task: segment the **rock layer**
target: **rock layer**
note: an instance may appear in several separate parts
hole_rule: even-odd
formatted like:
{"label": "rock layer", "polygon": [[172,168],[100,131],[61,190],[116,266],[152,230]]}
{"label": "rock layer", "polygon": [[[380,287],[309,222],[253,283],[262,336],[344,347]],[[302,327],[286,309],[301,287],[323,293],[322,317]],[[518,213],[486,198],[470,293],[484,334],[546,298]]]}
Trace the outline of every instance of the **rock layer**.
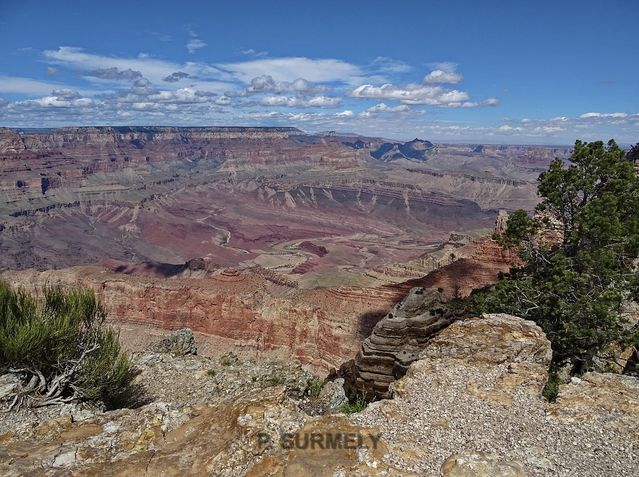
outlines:
{"label": "rock layer", "polygon": [[405,374],[410,364],[416,360],[430,338],[453,321],[454,317],[447,309],[444,295],[437,290],[416,287],[399,303],[381,320],[375,326],[371,334],[363,343],[359,352],[354,361],[346,363],[339,371],[347,380],[346,388],[349,395],[354,396],[364,394],[370,398],[390,398],[389,387],[391,383]]}

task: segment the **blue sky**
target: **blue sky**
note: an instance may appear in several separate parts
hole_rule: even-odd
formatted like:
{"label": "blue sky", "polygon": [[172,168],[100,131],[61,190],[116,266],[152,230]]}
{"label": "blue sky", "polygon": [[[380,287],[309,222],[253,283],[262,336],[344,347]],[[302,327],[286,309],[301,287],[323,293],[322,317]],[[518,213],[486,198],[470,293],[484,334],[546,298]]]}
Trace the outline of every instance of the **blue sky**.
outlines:
{"label": "blue sky", "polygon": [[589,140],[615,138],[625,144],[639,141],[639,38],[636,33],[639,2],[632,0],[586,1],[343,1],[167,2],[119,2],[0,0],[0,125],[22,127],[106,124],[173,125],[292,125],[311,132],[337,130],[404,139],[418,137],[437,141],[570,144],[577,138]]}

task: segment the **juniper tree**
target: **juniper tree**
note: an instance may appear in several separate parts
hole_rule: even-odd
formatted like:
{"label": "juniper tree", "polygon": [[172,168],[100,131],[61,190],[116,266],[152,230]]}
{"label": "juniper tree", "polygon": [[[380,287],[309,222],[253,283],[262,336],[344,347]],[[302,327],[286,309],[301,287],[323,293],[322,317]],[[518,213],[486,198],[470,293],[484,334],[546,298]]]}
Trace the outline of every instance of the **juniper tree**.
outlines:
{"label": "juniper tree", "polygon": [[611,343],[637,344],[638,334],[636,327],[624,321],[621,309],[623,300],[639,298],[639,281],[636,266],[639,253],[639,184],[634,155],[629,156],[612,140],[606,145],[600,141],[588,143],[578,141],[567,164],[556,158],[538,178],[538,190],[541,200],[532,218],[522,209],[510,215],[505,234],[499,238],[504,247],[516,247],[525,264],[502,278],[494,288],[474,294],[474,302],[478,311],[505,312],[535,321],[543,328],[552,343],[555,365],[571,362],[574,372],[581,372],[592,368],[594,358],[607,350]]}

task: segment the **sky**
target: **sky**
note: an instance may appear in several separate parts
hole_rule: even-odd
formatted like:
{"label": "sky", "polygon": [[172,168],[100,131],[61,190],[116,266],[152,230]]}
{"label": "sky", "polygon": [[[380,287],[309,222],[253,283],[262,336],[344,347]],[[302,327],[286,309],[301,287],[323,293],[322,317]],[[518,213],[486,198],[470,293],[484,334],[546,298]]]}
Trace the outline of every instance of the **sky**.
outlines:
{"label": "sky", "polygon": [[639,142],[639,36],[636,32],[639,0],[488,1],[480,0],[253,1],[148,2],[112,0],[108,2],[0,0],[0,127],[50,127],[90,125],[263,126],[294,126],[308,132],[339,131],[397,139],[423,138],[431,141],[569,145],[576,140],[615,139],[624,145]]}

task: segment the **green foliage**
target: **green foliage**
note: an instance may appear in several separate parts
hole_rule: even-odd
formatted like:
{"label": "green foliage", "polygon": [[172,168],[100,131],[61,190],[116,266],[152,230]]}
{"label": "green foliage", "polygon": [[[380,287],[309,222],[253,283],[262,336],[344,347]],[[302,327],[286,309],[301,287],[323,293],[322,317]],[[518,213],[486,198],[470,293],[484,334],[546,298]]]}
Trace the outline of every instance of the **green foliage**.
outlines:
{"label": "green foliage", "polygon": [[[606,146],[601,142],[585,143],[577,141],[568,166],[556,158],[538,180],[538,192],[542,199],[535,218],[529,218],[525,211],[514,212],[508,221],[506,234],[498,239],[506,247],[515,247],[526,264],[502,279],[494,288],[474,294],[473,300],[476,311],[510,313],[537,322],[552,341],[555,364],[570,361],[578,372],[591,368],[595,357],[613,342],[625,343],[638,342],[639,334],[629,328],[620,315],[621,303],[628,297],[639,298],[639,279],[631,264],[639,254],[639,178],[633,161],[626,158],[623,151],[612,140]],[[548,237],[548,230],[554,227],[555,237]]]}
{"label": "green foliage", "polygon": [[344,414],[348,415],[360,412],[366,408],[368,404],[365,397],[365,393],[357,396],[354,400],[343,404],[338,407],[338,411]]}
{"label": "green foliage", "polygon": [[91,290],[79,288],[66,291],[59,287],[48,287],[43,290],[43,300],[39,306],[34,297],[22,290],[14,290],[6,283],[0,281],[0,373],[14,372],[20,375],[27,384],[35,376],[39,383],[37,388],[27,387],[33,401],[45,404],[78,400],[103,402],[109,409],[132,404],[140,395],[132,384],[135,374],[129,356],[121,351],[117,334],[103,324],[107,314]]}
{"label": "green foliage", "polygon": [[550,402],[554,402],[557,398],[559,391],[559,385],[560,383],[558,375],[556,372],[550,372],[548,380],[542,391],[542,395]]}
{"label": "green foliage", "polygon": [[312,397],[317,397],[319,396],[324,385],[324,380],[317,377],[313,377],[308,383],[307,387],[305,391],[305,395]]}

